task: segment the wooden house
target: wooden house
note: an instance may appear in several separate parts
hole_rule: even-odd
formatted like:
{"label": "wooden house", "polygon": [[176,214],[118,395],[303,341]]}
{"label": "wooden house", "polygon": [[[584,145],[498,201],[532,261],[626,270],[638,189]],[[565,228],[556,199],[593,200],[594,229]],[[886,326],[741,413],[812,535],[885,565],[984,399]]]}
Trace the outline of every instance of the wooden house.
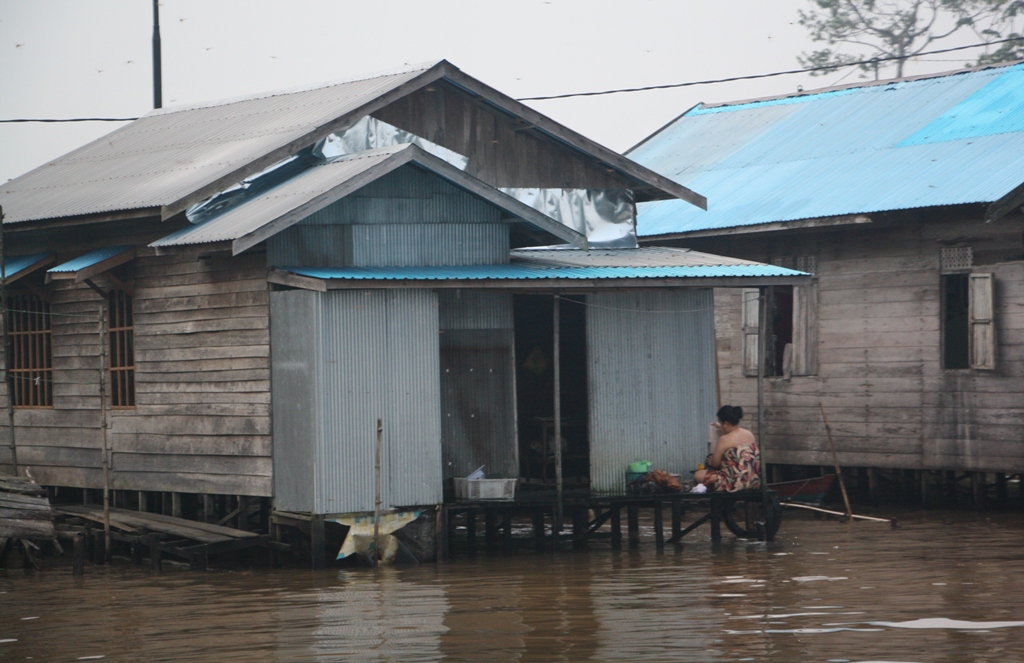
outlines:
{"label": "wooden house", "polygon": [[[885,477],[928,496],[970,474],[980,501],[988,473],[1004,496],[1007,477],[1024,470],[1024,224],[1024,64],[1013,64],[914,78],[858,84],[767,99],[693,108],[627,153],[632,159],[708,195],[708,212],[692,212],[672,202],[641,204],[637,230],[644,244],[681,245],[814,272],[813,285],[775,289],[766,326],[773,335],[764,360],[767,376],[764,437],[767,462],[777,465],[832,467],[821,406],[831,424],[841,466],[860,469],[867,486]],[[717,339],[724,400],[754,406],[757,367],[758,292],[715,290]]]}
{"label": "wooden house", "polygon": [[[308,89],[157,111],[0,187],[10,311],[12,418],[0,460],[52,487],[82,489],[87,500],[105,486],[132,506],[199,517],[203,509],[228,513],[238,495],[284,511],[321,515],[373,511],[376,422],[381,421],[383,508],[440,504],[445,480],[484,466],[491,476],[553,481],[549,449],[564,426],[567,477],[600,492],[622,491],[625,464],[642,457],[674,471],[687,471],[703,458],[707,423],[715,407],[711,287],[807,283],[808,277],[789,269],[681,250],[635,248],[635,202],[672,198],[703,206],[703,197],[553,122],[444,63]],[[561,373],[562,414],[556,425],[552,375]],[[561,338],[559,363],[553,357],[554,338]]]}

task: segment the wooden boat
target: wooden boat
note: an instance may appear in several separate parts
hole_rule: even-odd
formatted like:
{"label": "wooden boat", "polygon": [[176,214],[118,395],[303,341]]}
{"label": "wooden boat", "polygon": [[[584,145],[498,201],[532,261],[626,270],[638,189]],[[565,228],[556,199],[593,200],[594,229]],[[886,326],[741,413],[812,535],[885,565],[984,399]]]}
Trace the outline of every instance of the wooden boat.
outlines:
{"label": "wooden boat", "polygon": [[791,501],[819,505],[823,503],[836,478],[836,474],[828,474],[823,476],[768,484],[769,488],[775,491],[780,500]]}

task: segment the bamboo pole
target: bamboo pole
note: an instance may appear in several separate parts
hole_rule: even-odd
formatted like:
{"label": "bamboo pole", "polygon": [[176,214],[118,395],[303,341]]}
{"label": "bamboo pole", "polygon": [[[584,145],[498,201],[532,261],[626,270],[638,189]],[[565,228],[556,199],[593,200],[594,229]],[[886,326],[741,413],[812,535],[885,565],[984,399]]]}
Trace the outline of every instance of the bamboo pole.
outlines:
{"label": "bamboo pole", "polygon": [[106,312],[106,300],[101,300],[98,317],[99,329],[100,358],[99,365],[99,390],[102,438],[103,513],[104,517],[105,554],[109,560],[111,548],[110,517],[110,451],[106,388],[107,335]]}
{"label": "bamboo pole", "polygon": [[804,509],[827,514],[842,516],[847,519],[858,519],[873,522],[882,522],[889,523],[892,527],[897,527],[897,520],[894,518],[890,519],[886,519],[867,516],[852,514],[845,514],[841,512],[825,509],[808,505],[789,502],[785,502],[781,504],[788,507]]}
{"label": "bamboo pole", "polygon": [[10,363],[8,319],[7,311],[8,305],[7,300],[5,252],[3,242],[3,230],[2,225],[4,216],[2,207],[0,207],[0,316],[2,316],[3,332],[1,340],[4,366],[4,377],[7,393],[7,409],[9,429],[9,444],[14,476],[18,476],[19,472],[17,456],[14,403],[14,385],[10,370]]}
{"label": "bamboo pole", "polygon": [[562,435],[561,414],[561,393],[560,348],[560,297],[556,291],[553,298],[553,362],[554,400],[553,404],[554,412],[554,441],[557,505],[554,531],[556,535],[562,530],[564,514],[563,489],[563,473],[561,439]]}
{"label": "bamboo pole", "polygon": [[375,482],[375,497],[374,530],[373,538],[374,544],[374,553],[372,557],[373,565],[377,566],[381,558],[380,537],[381,497],[381,467],[382,445],[382,418],[377,418],[376,441]]}
{"label": "bamboo pole", "polygon": [[833,457],[834,465],[846,509],[846,513],[848,521],[852,521],[853,515],[852,510],[838,461],[837,452],[832,435],[831,428],[821,402],[819,402],[819,408],[822,416]]}

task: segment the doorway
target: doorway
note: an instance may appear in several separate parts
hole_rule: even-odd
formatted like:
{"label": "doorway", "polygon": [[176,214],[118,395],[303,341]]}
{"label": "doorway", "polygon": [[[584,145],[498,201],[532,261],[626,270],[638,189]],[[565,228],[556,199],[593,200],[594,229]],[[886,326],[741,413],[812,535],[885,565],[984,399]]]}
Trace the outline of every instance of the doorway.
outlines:
{"label": "doorway", "polygon": [[[514,295],[513,302],[518,434],[520,471],[525,489],[555,486],[554,383],[553,351],[554,347],[554,297],[550,295]],[[563,484],[567,487],[586,488],[589,484],[588,393],[586,339],[586,297],[559,295],[561,433]]]}

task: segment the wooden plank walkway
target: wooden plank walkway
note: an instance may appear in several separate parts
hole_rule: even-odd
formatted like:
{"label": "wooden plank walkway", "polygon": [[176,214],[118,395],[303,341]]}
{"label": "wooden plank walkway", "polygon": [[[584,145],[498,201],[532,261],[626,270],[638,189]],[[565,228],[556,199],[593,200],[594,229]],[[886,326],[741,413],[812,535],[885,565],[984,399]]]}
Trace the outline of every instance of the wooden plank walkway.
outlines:
{"label": "wooden plank walkway", "polygon": [[[191,567],[196,570],[206,570],[209,555],[258,547],[274,550],[287,550],[289,546],[271,540],[270,536],[223,526],[153,513],[115,508],[110,508],[111,539],[131,544],[133,558],[140,562],[143,556],[142,545],[148,547],[153,568],[159,570],[161,554],[165,553],[188,560]],[[98,524],[104,523],[103,508],[98,505],[62,505],[54,507],[55,512],[63,516],[79,518]]]}

